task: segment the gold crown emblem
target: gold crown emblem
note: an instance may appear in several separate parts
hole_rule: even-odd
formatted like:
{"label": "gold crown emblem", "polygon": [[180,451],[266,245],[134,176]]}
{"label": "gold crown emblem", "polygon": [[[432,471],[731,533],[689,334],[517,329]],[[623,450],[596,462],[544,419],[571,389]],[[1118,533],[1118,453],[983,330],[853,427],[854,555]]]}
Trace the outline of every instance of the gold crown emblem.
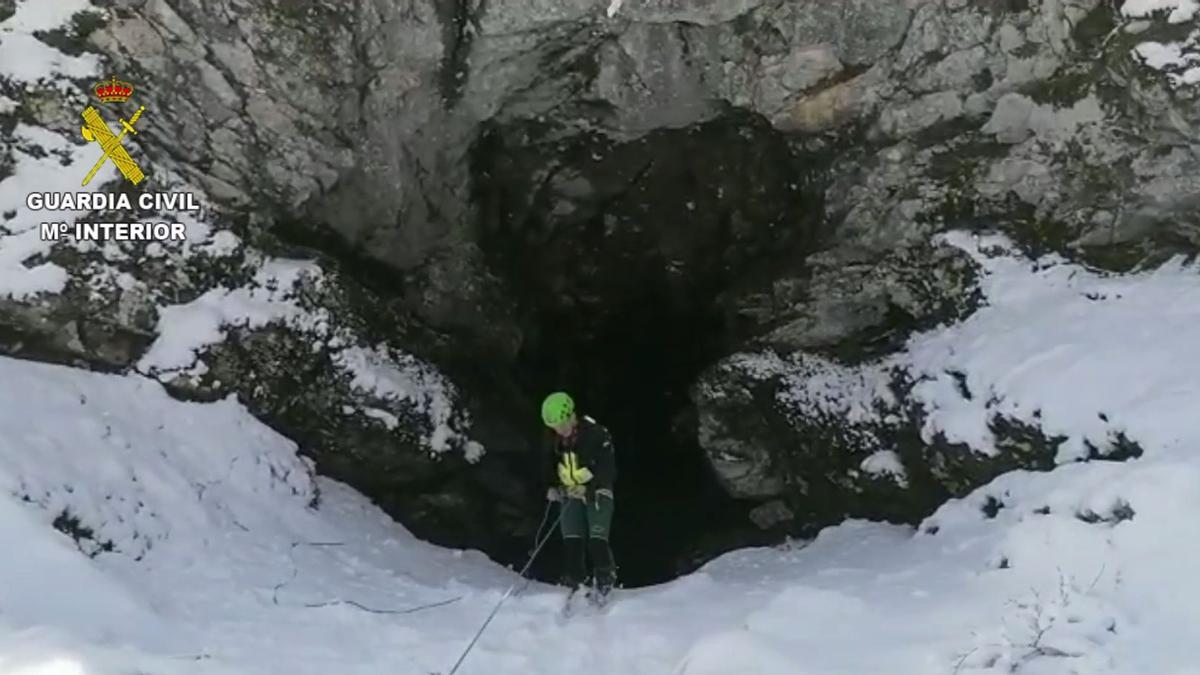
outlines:
{"label": "gold crown emblem", "polygon": [[104,103],[119,102],[124,102],[128,100],[134,91],[133,85],[127,82],[117,80],[114,76],[110,81],[97,83],[94,88],[95,95]]}

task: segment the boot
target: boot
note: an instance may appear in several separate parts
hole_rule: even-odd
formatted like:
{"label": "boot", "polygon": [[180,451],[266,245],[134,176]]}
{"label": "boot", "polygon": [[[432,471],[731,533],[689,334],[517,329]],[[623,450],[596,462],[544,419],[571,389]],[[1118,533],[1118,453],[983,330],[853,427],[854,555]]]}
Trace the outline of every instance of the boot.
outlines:
{"label": "boot", "polygon": [[576,537],[568,537],[563,539],[564,547],[564,568],[561,583],[569,589],[576,589],[584,583],[586,578],[586,569],[585,546],[583,539]]}
{"label": "boot", "polygon": [[602,604],[615,584],[615,565],[608,541],[603,539],[590,539],[588,544],[594,572],[596,602]]}

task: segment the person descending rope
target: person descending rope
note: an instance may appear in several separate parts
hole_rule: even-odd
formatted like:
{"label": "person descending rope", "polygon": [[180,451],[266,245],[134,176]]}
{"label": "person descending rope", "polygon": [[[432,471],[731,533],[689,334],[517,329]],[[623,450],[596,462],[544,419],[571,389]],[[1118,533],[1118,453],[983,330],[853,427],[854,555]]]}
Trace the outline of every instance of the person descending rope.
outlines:
{"label": "person descending rope", "polygon": [[607,429],[589,416],[576,414],[574,401],[566,392],[554,392],[545,398],[541,409],[543,423],[553,431],[545,464],[547,482],[551,483],[546,499],[561,502],[560,531],[563,539],[566,561],[562,582],[571,590],[567,607],[569,613],[571,601],[587,583],[585,552],[591,557],[594,587],[588,596],[594,604],[603,605],[616,580],[616,568],[609,541],[614,505],[613,487],[616,476],[616,459],[611,437]]}

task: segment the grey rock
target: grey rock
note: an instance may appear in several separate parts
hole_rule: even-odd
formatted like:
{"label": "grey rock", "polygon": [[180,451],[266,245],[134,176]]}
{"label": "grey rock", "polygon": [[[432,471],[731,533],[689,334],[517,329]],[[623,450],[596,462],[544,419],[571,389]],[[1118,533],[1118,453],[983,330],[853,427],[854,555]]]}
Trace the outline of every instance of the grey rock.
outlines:
{"label": "grey rock", "polygon": [[[740,428],[742,434],[764,434],[742,440],[769,444],[773,452],[774,475],[784,477],[785,491],[768,499],[785,503],[792,512],[799,503],[820,522],[837,522],[850,515],[870,513],[877,517],[910,521],[921,518],[948,496],[961,495],[1015,466],[1047,471],[1055,465],[1056,450],[1066,437],[1050,435],[1037,428],[997,414],[988,423],[996,437],[995,453],[984,454],[938,438],[917,443],[926,414],[920,406],[911,406],[906,392],[920,380],[899,365],[881,371],[869,360],[861,371],[854,365],[799,352],[784,356],[769,351],[734,355],[706,372],[695,394],[702,415],[723,419],[770,419],[769,431],[755,426]],[[894,452],[911,478],[918,472],[925,489],[911,489],[910,482],[861,471],[861,465],[881,450]],[[1120,454],[1119,442],[1096,451],[1099,456]],[[755,397],[729,395],[737,391],[759,392]]]}
{"label": "grey rock", "polygon": [[1010,94],[1001,98],[998,102],[991,118],[983,128],[983,131],[995,134],[1000,142],[1016,144],[1023,141],[1032,133],[1030,122],[1030,118],[1037,107],[1035,103],[1027,97],[1016,94]]}
{"label": "grey rock", "polygon": [[794,519],[795,515],[782,500],[772,500],[751,510],[749,516],[752,522],[760,528],[766,530],[782,523],[786,523]]}
{"label": "grey rock", "polygon": [[761,341],[783,351],[828,347],[850,341],[856,336],[874,331],[887,332],[887,324],[898,311],[917,325],[934,325],[963,316],[974,306],[973,265],[957,250],[946,247],[917,247],[898,249],[888,255],[867,255],[861,252],[857,257],[825,255],[811,257],[812,273],[808,279],[777,279],[770,293],[744,299],[739,305],[746,317],[758,316],[769,329],[760,337]]}
{"label": "grey rock", "polygon": [[991,117],[981,131],[994,134],[1000,142],[1016,144],[1034,135],[1041,141],[1058,145],[1075,136],[1080,125],[1104,121],[1104,114],[1095,96],[1088,96],[1076,102],[1071,108],[1059,109],[1037,104],[1027,97],[1017,94],[1007,94],[999,100]]}
{"label": "grey rock", "polygon": [[752,77],[757,80],[757,86],[752,88],[752,106],[770,117],[777,114],[788,101],[843,71],[844,67],[837,57],[831,45],[819,44],[796,49],[785,54],[764,56]]}
{"label": "grey rock", "polygon": [[913,15],[902,44],[895,55],[893,69],[900,73],[911,73],[916,70],[933,55],[943,57],[948,54],[982,45],[988,40],[995,20],[994,15],[982,9],[970,9],[958,11],[948,11],[938,3],[928,2],[919,7]]}
{"label": "grey rock", "polygon": [[977,87],[977,81],[990,75],[990,64],[992,56],[984,45],[976,45],[965,49],[954,51],[912,79],[907,88],[914,93],[956,91],[968,91]]}
{"label": "grey rock", "polygon": [[627,0],[622,4],[621,17],[635,22],[658,23],[690,23],[705,26],[710,26],[727,22],[767,4],[767,0]]}
{"label": "grey rock", "polygon": [[782,478],[774,469],[774,453],[770,447],[768,422],[761,415],[753,413],[755,409],[754,396],[750,391],[732,382],[719,382],[709,387],[701,385],[700,392],[694,395],[699,414],[698,440],[715,472],[717,478],[728,493],[734,497],[764,499],[782,494],[785,486]]}
{"label": "grey rock", "polygon": [[1022,202],[1033,205],[1041,204],[1043,200],[1052,198],[1055,180],[1050,169],[1042,163],[1034,159],[1012,159],[991,165],[988,174],[976,185],[979,193],[982,197],[1001,198],[1010,193],[1019,198]]}
{"label": "grey rock", "polygon": [[[905,249],[900,253],[852,262],[842,256],[813,261],[817,266],[810,280],[776,280],[772,294],[743,299],[744,306],[760,308],[756,316],[766,325],[778,325],[758,341],[778,355],[832,347],[860,359],[900,346],[900,338],[912,330],[954,321],[972,312],[978,302],[974,263],[956,248],[940,247]],[[827,465],[830,438],[814,432],[777,406],[778,393],[789,377],[803,377],[801,371],[791,372],[776,359],[762,359],[718,365],[705,372],[692,394],[698,418],[698,439],[724,486],[735,496],[760,499],[813,497],[815,489],[822,499],[841,504],[857,502],[867,489],[855,472],[859,462],[876,449],[865,439],[851,454],[838,457],[836,469]],[[864,336],[890,335],[898,341],[860,345],[856,351],[852,346]],[[836,436],[840,418],[834,414],[820,422]],[[897,315],[905,317],[901,325],[895,324]]]}
{"label": "grey rock", "polygon": [[904,39],[912,12],[907,3],[900,0],[848,0],[836,3],[823,2],[819,0],[801,0],[779,3],[768,15],[767,20],[784,38],[787,44],[798,46],[829,44],[839,62],[864,67],[875,63]]}
{"label": "grey rock", "polygon": [[833,130],[872,114],[889,92],[886,75],[883,68],[874,67],[868,72],[847,81],[835,84],[814,94],[799,97],[787,102],[782,110],[774,115],[771,119],[776,128],[785,131],[804,133],[817,133]]}
{"label": "grey rock", "polygon": [[909,103],[883,109],[877,124],[877,132],[885,137],[898,138],[907,137],[938,124],[954,120],[961,116],[964,111],[963,101],[957,92],[948,91],[929,94]]}
{"label": "grey rock", "polygon": [[703,78],[702,71],[684,56],[695,46],[689,45],[689,29],[673,24],[633,24],[614,40],[601,46],[599,52],[599,70],[593,91],[598,98],[612,103],[617,111],[618,118],[609,124],[619,129],[621,134],[635,137],[658,128],[680,128],[715,116],[718,112],[717,102]]}

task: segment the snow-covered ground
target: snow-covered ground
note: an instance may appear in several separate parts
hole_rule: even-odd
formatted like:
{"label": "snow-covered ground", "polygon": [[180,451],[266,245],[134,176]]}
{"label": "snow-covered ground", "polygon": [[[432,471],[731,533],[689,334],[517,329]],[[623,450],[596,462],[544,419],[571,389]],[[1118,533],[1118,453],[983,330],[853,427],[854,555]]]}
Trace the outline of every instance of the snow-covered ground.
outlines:
{"label": "snow-covered ground", "polygon": [[[992,339],[1025,352],[1012,357],[1089,355],[1084,334],[1124,330],[1129,355],[1164,349],[1127,383],[1138,404],[1130,433],[1146,452],[1127,462],[1068,463],[1048,473],[1014,472],[939,510],[917,529],[862,522],[845,522],[803,545],[735,551],[698,572],[659,587],[618,591],[609,612],[558,621],[559,591],[536,582],[508,601],[458,672],[493,675],[954,675],[965,673],[1196,675],[1200,587],[1193,574],[1200,547],[1200,431],[1190,421],[1200,398],[1200,379],[1179,378],[1193,354],[1182,328],[1200,325],[1198,304],[1184,301],[1200,279],[1189,267],[1113,280],[1121,289],[1158,288],[1158,295],[1124,303],[1119,290],[1075,306],[1075,292],[1055,292],[1055,282],[1089,273],[1033,275],[1042,284],[1040,312],[1063,317],[1062,331],[1050,330],[996,293],[1017,283],[1033,294],[1029,262],[993,266],[983,286],[994,295],[973,320],[1009,332],[988,336],[964,323],[913,341],[948,340],[950,353],[967,354]],[[442,550],[416,540],[347,487],[311,475],[292,444],[258,423],[234,400],[208,404],[175,402],[149,377],[98,374],[0,358],[0,536],[9,543],[0,568],[0,672],[26,675],[337,673],[445,674],[516,576],[476,553]],[[1014,396],[1061,396],[1072,381],[1095,389],[1086,373],[1120,366],[1120,355],[1106,351],[1090,370],[1026,368]],[[51,525],[86,535],[77,542]],[[410,613],[367,612],[427,607]]]}

